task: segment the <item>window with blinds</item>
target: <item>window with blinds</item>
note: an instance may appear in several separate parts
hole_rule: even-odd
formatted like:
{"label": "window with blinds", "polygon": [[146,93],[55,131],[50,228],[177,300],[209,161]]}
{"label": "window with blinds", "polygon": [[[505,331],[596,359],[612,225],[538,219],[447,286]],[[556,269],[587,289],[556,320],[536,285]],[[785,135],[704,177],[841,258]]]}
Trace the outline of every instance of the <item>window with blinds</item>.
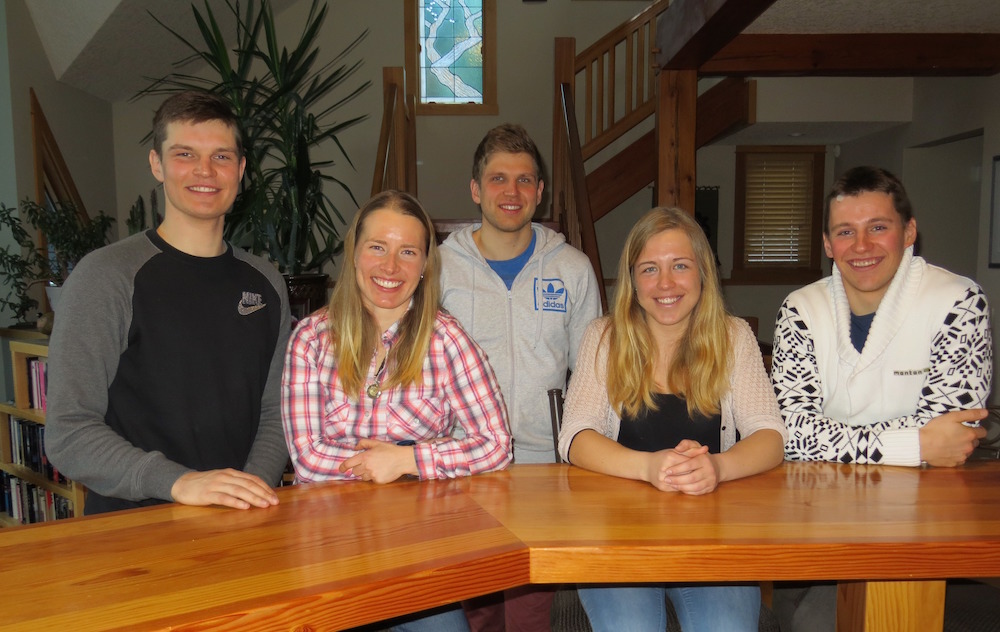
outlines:
{"label": "window with blinds", "polygon": [[821,226],[825,147],[741,147],[737,149],[737,174],[735,209],[734,262],[732,281],[751,283],[781,283],[804,282],[820,277]]}

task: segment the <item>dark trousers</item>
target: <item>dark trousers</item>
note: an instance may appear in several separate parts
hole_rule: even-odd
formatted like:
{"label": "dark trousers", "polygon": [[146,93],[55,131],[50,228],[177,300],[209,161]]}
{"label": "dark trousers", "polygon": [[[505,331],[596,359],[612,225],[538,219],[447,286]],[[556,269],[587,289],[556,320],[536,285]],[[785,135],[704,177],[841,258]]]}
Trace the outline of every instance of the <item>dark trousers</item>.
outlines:
{"label": "dark trousers", "polygon": [[543,585],[525,585],[498,593],[487,595],[464,601],[462,605],[468,619],[471,632],[551,632],[551,608],[555,593],[555,586]]}

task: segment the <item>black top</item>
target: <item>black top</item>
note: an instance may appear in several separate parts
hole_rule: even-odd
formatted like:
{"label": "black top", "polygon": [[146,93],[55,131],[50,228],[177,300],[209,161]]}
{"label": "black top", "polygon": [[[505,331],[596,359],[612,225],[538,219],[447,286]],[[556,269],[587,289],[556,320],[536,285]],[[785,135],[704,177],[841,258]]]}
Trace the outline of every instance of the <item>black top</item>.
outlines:
{"label": "black top", "polygon": [[655,393],[654,400],[658,407],[655,411],[644,409],[634,417],[624,415],[621,420],[618,443],[628,448],[639,451],[650,452],[674,448],[683,439],[692,439],[709,448],[709,453],[721,453],[721,413],[706,418],[698,415],[693,419],[689,416],[685,400],[674,394]]}
{"label": "black top", "polygon": [[[159,450],[169,459],[198,471],[228,468],[244,470],[256,434],[264,388],[279,331],[280,310],[256,307],[281,304],[274,288],[263,275],[234,257],[230,246],[222,256],[205,258],[188,255],[165,243],[154,230],[147,235],[162,253],[150,258],[135,275],[128,343],[108,392],[107,424],[135,445],[148,451]],[[163,502],[153,499],[136,503],[103,497],[91,490],[86,502],[86,514]]]}
{"label": "black top", "polygon": [[173,482],[187,471],[235,468],[275,483],[288,458],[280,418],[280,373],[290,322],[283,278],[267,262],[231,248],[218,257],[193,257],[166,244],[155,231],[148,231],[90,253],[74,268],[60,300],[61,324],[56,324],[50,347],[49,421],[45,439],[49,460],[70,478],[87,485],[86,515],[168,501]]}

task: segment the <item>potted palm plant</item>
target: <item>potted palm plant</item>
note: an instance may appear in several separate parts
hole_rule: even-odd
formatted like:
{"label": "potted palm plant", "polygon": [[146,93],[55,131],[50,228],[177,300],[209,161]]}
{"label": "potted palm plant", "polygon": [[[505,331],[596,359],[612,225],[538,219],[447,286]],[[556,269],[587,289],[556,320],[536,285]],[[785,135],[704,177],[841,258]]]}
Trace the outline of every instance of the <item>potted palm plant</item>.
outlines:
{"label": "potted palm plant", "polygon": [[326,63],[321,61],[318,39],[328,8],[325,2],[313,0],[300,37],[291,50],[279,43],[271,3],[250,0],[243,5],[226,0],[226,7],[235,19],[234,34],[227,40],[207,0],[203,12],[191,6],[202,40],[194,43],[158,20],[192,52],[178,66],[194,61],[205,62],[211,72],[205,77],[175,72],[156,80],[135,98],[198,89],[214,92],[227,100],[240,120],[247,165],[242,189],[226,222],[226,238],[272,260],[289,282],[293,305],[303,298],[297,287],[302,279],[320,277],[318,304],[325,303],[326,277],[321,271],[343,249],[338,227],[346,221],[323,187],[332,184],[345,192],[356,208],[357,202],[347,185],[330,172],[335,161],[314,161],[311,153],[321,144],[336,148],[350,167],[354,167],[338,139],[339,133],[367,117],[363,115],[340,122],[330,120],[336,111],[371,85],[368,80],[349,87],[347,83],[362,63],[344,61],[367,35],[367,30]]}
{"label": "potted palm plant", "polygon": [[[47,290],[60,287],[80,259],[89,252],[110,242],[109,231],[115,220],[100,211],[95,218],[84,219],[73,204],[64,201],[45,206],[25,199],[19,206],[15,214],[15,208],[0,204],[0,231],[8,231],[17,245],[13,253],[10,246],[0,249],[0,278],[8,289],[7,295],[0,299],[0,306],[11,312],[17,322],[24,323],[39,303],[29,293],[31,286],[45,282]],[[23,218],[44,237],[44,245],[37,244],[23,224]],[[49,292],[49,303],[55,310],[55,292]]]}

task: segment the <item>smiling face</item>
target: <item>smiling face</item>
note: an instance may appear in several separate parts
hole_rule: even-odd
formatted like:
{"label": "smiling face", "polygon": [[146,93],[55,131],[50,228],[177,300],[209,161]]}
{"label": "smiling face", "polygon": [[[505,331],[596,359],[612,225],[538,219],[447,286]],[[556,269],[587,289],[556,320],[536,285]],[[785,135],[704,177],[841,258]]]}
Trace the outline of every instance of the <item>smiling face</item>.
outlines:
{"label": "smiling face", "polygon": [[891,195],[881,192],[863,192],[855,196],[840,196],[830,201],[829,222],[829,233],[823,236],[825,252],[833,260],[842,277],[845,290],[852,312],[857,315],[869,314],[876,311],[898,268],[906,248],[914,244],[917,232],[915,220],[911,219],[905,224],[894,206]]}
{"label": "smiling face", "polygon": [[222,222],[225,214],[231,209],[239,188],[245,165],[245,159],[239,155],[234,130],[223,122],[216,119],[198,123],[176,121],[168,123],[166,136],[159,152],[151,150],[149,158],[152,173],[164,186],[165,219]]}
{"label": "smiling face", "polygon": [[512,153],[499,151],[491,154],[482,171],[482,175],[479,181],[473,179],[470,184],[473,201],[481,207],[483,218],[483,229],[511,233],[530,229],[530,223],[537,207],[541,200],[544,184],[539,178],[537,165],[528,153]]}
{"label": "smiling face", "polygon": [[695,253],[687,234],[682,229],[669,229],[656,234],[648,240],[632,267],[632,275],[638,303],[646,313],[646,321],[656,339],[675,340],[684,333],[691,315],[701,296],[702,284]]}
{"label": "smiling face", "polygon": [[383,331],[403,316],[421,279],[427,258],[426,247],[428,236],[423,223],[417,218],[391,208],[382,208],[369,213],[359,231],[355,253],[356,278],[365,306],[373,315]]}

